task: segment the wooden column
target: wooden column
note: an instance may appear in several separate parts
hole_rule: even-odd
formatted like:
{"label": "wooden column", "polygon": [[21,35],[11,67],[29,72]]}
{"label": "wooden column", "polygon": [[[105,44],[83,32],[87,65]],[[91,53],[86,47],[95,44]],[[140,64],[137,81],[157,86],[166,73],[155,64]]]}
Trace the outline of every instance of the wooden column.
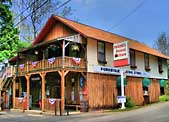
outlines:
{"label": "wooden column", "polygon": [[40,74],[40,75],[42,79],[42,111],[45,111],[45,77],[46,73],[44,72]]}
{"label": "wooden column", "polygon": [[30,75],[25,75],[27,83],[27,110],[29,110],[30,100]]}
{"label": "wooden column", "polygon": [[[0,111],[1,111],[1,86],[0,86]],[[1,83],[0,84],[1,85]],[[1,81],[2,82],[2,81]]]}
{"label": "wooden column", "polygon": [[65,40],[63,40],[62,49],[62,68],[64,68],[64,64],[65,52]]}
{"label": "wooden column", "polygon": [[14,79],[13,84],[13,108],[15,108],[15,102],[16,90],[16,79]]}
{"label": "wooden column", "polygon": [[65,78],[66,74],[70,71],[66,71],[63,70],[59,71],[58,72],[61,77],[61,108],[63,113],[65,109],[64,101],[65,103],[65,97],[64,99],[65,95],[65,91],[63,90],[65,90],[64,85],[65,87]]}

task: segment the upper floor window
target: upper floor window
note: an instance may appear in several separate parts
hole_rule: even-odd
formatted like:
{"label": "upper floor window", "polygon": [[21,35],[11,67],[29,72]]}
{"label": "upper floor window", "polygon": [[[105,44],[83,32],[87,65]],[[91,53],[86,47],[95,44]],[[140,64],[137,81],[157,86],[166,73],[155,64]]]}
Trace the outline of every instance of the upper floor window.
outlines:
{"label": "upper floor window", "polygon": [[150,71],[149,58],[149,54],[144,53],[146,54],[144,54],[144,59],[145,69],[146,71]]}
{"label": "upper floor window", "polygon": [[97,43],[98,51],[97,49],[98,55],[98,62],[102,63],[106,63],[105,56],[105,44],[106,43],[99,41]]}
{"label": "upper floor window", "polygon": [[159,73],[162,73],[163,72],[162,63],[162,58],[158,58],[158,69]]}
{"label": "upper floor window", "polygon": [[131,68],[137,68],[136,63],[135,54],[135,50],[130,49],[130,64]]}

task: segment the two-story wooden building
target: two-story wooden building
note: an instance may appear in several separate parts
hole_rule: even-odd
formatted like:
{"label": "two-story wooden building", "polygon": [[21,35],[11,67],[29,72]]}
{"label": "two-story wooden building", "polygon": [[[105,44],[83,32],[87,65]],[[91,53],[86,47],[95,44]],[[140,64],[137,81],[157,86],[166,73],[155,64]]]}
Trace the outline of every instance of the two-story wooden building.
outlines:
{"label": "two-story wooden building", "polygon": [[[57,16],[51,16],[42,30],[34,41],[32,47],[18,52],[18,56],[9,61],[17,66],[15,79],[13,83],[13,108],[22,108],[25,101],[26,101],[26,109],[34,109],[39,108],[43,111],[48,111],[54,109],[53,103],[61,101],[61,107],[63,111],[66,105],[80,105],[80,102],[87,101],[89,108],[94,109],[94,108],[113,107],[117,106],[117,96],[121,94],[120,89],[120,69],[126,69],[125,91],[125,95],[130,97],[137,105],[143,105],[146,98],[146,102],[156,102],[161,93],[164,94],[164,83],[167,78],[168,80],[167,71],[167,63],[168,57],[140,42],[127,38],[108,32],[86,25],[73,21]],[[128,66],[116,68],[114,67],[113,52],[113,43],[128,41],[130,53],[130,65]]]}

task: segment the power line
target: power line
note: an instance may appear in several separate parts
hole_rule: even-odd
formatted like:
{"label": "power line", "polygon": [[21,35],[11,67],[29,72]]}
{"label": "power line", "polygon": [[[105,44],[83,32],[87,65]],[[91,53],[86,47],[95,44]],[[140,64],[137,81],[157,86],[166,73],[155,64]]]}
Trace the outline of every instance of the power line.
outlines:
{"label": "power line", "polygon": [[[45,5],[49,0],[47,0],[36,9],[23,18],[20,20],[22,21],[20,21],[13,26],[15,27],[20,24],[20,23],[26,19],[28,18],[26,17],[28,17],[33,13],[34,13],[39,9]],[[55,9],[59,9],[71,1],[72,0],[68,0],[63,3],[58,7]]]}
{"label": "power line", "polygon": [[25,12],[34,4],[35,4],[36,1],[33,2],[26,8],[13,19],[15,20],[19,17]]}
{"label": "power line", "polygon": [[28,18],[26,17],[28,17],[32,14],[36,12],[36,11],[45,5],[48,1],[49,0],[46,0],[46,1],[34,10],[22,19],[17,23],[13,26],[15,27],[20,24],[20,23],[26,19]]}
{"label": "power line", "polygon": [[113,29],[117,27],[128,18],[133,14],[140,8],[141,8],[146,1],[147,0],[142,0],[144,1],[140,2],[140,4],[139,4],[129,13],[125,16],[118,22],[113,26],[112,25],[111,29],[107,30],[110,31],[112,29]]}
{"label": "power line", "polygon": [[[56,8],[56,10],[59,9],[69,3],[71,0],[68,0],[66,1]],[[39,29],[37,29],[36,32],[37,33]]]}

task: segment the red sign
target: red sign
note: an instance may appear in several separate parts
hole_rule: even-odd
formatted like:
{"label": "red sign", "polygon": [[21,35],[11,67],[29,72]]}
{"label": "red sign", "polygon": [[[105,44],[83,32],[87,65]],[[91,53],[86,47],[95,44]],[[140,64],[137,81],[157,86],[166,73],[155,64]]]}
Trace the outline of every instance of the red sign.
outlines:
{"label": "red sign", "polygon": [[117,43],[113,45],[113,50],[114,56],[113,54],[114,62],[114,67],[117,67],[129,65],[129,52],[128,45],[128,41],[123,42]]}

